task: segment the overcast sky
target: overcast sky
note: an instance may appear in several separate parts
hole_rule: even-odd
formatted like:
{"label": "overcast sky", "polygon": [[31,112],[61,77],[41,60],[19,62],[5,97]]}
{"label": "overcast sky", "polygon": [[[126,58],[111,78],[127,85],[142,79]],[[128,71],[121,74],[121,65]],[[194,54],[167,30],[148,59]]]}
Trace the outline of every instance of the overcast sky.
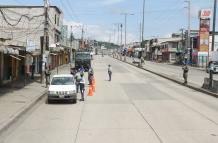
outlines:
{"label": "overcast sky", "polygon": [[[61,8],[64,13],[64,23],[66,24],[73,25],[73,31],[76,37],[80,37],[81,35],[80,25],[84,25],[85,35],[87,38],[101,40],[106,41],[117,42],[117,34],[114,38],[114,31],[117,27],[115,23],[124,23],[124,16],[120,13],[126,12],[135,14],[128,16],[127,21],[127,42],[139,41],[140,25],[141,20],[142,22],[142,6],[143,0],[50,0],[51,5],[55,5]],[[145,0],[146,4],[145,11],[145,31],[144,35],[145,39],[153,37],[164,37],[169,36],[173,32],[179,32],[179,29],[187,27],[187,8],[186,10],[187,3],[182,0]],[[191,0],[191,8],[192,20],[191,25],[192,29],[199,29],[198,10],[204,8],[212,8],[214,0]],[[43,5],[43,0],[1,0],[0,4],[7,5],[13,4],[18,5]]]}

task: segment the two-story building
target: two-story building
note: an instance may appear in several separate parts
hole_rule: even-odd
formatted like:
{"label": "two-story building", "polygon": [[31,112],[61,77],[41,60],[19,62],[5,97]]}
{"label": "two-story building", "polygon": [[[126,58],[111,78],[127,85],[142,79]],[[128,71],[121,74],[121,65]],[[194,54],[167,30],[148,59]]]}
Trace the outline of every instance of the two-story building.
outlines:
{"label": "two-story building", "polygon": [[[41,66],[40,55],[41,47],[43,46],[44,24],[45,23],[44,8],[43,6],[0,6],[0,19],[1,23],[0,28],[0,39],[3,39],[5,35],[8,35],[9,40],[2,42],[2,45],[0,49],[1,53],[0,56],[2,65],[0,65],[2,67],[0,70],[2,83],[6,83],[9,81],[22,79],[25,73],[30,73],[33,69],[35,73],[39,73],[42,71]],[[60,43],[61,35],[61,30],[63,23],[63,13],[58,7],[54,6],[50,6],[48,10],[48,21],[49,25],[48,32],[48,38],[47,39],[49,44],[46,47],[43,57],[44,62],[48,62],[47,64],[51,65],[53,61],[57,61],[53,68],[58,65],[63,64],[63,59],[61,62],[60,58],[64,59],[63,54],[64,49],[57,46],[55,51],[53,47],[49,45],[57,45],[57,43]]]}

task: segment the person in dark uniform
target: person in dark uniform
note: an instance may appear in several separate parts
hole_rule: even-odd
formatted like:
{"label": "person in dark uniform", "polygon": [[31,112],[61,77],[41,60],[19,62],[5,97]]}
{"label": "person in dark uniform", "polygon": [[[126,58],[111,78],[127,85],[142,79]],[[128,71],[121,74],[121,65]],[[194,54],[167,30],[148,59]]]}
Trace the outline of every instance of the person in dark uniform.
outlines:
{"label": "person in dark uniform", "polygon": [[112,75],[112,68],[110,64],[108,65],[108,69],[109,81],[111,81]]}
{"label": "person in dark uniform", "polygon": [[189,69],[187,65],[187,58],[185,58],[185,62],[183,68],[182,66],[183,72],[184,84],[187,84],[188,73]]}

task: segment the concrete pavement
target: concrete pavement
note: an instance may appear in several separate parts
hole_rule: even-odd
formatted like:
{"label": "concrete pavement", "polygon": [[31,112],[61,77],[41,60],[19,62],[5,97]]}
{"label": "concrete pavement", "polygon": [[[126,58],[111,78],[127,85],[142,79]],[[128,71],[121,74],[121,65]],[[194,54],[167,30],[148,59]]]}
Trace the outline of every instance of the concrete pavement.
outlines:
{"label": "concrete pavement", "polygon": [[[26,114],[24,119],[10,129],[2,136],[0,136],[0,143],[61,143],[122,143],[209,143],[217,143],[218,137],[218,100],[215,98],[193,90],[170,81],[135,67],[116,60],[106,56],[102,57],[94,57],[94,70],[96,81],[96,91],[92,97],[86,97],[85,102],[79,102],[76,104],[66,104],[62,103],[52,104],[45,104],[45,99],[31,112]],[[107,68],[107,64],[111,64],[113,68],[112,82],[108,82]]]}
{"label": "concrete pavement", "polygon": [[[16,88],[8,89],[6,93],[0,96],[0,133],[4,131],[6,129],[24,113],[39,100],[47,93],[47,88],[38,81],[32,83],[27,85],[23,88],[17,89]],[[69,68],[68,64],[63,66],[59,67],[60,68],[60,72],[64,70],[68,70]],[[51,75],[56,74],[56,70],[53,70]]]}
{"label": "concrete pavement", "polygon": [[[142,64],[142,68],[150,72],[155,74],[173,81],[180,84],[183,84],[184,80],[182,75],[183,75],[182,67],[164,63],[158,63],[149,61],[145,61],[145,62],[146,63]],[[208,90],[201,88],[204,82],[204,78],[210,76],[206,72],[197,68],[192,67],[188,67],[190,68],[188,75],[188,85],[186,85],[186,86],[196,90],[213,96],[218,97],[218,94],[216,93],[211,92]],[[126,62],[132,65],[137,66],[137,64],[134,64],[132,63],[133,59],[129,57],[126,57]],[[217,80],[218,80],[218,75],[216,74],[214,74],[214,79]],[[135,58],[134,57],[135,61],[139,61],[139,59]],[[120,58],[117,59],[120,60]],[[123,61],[123,58],[122,59]]]}

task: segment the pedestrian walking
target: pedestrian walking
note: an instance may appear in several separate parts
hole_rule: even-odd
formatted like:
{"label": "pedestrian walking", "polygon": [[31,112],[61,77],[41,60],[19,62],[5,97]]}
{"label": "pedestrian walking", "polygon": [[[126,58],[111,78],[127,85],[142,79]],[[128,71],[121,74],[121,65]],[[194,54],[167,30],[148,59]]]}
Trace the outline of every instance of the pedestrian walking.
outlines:
{"label": "pedestrian walking", "polygon": [[93,84],[92,83],[92,80],[94,75],[94,71],[92,67],[90,65],[89,69],[88,74],[89,85]]}
{"label": "pedestrian walking", "polygon": [[45,63],[45,72],[46,84],[46,88],[49,83],[50,81],[50,74],[51,74],[49,70],[49,69]]}
{"label": "pedestrian walking", "polygon": [[82,73],[80,74],[81,78],[79,85],[80,87],[81,97],[80,101],[84,101],[84,97],[85,85],[85,81],[84,74]]}
{"label": "pedestrian walking", "polygon": [[111,81],[112,75],[112,67],[109,63],[108,68],[109,81]]}
{"label": "pedestrian walking", "polygon": [[184,84],[187,84],[188,73],[189,69],[187,65],[187,61],[186,63],[187,59],[185,59],[185,63],[183,67],[182,66],[183,72]]}
{"label": "pedestrian walking", "polygon": [[84,73],[85,70],[82,64],[79,70],[80,73]]}
{"label": "pedestrian walking", "polygon": [[80,73],[79,71],[75,69],[76,74],[75,74],[74,78],[76,82],[76,91],[78,94],[79,90],[80,82],[81,78]]}

